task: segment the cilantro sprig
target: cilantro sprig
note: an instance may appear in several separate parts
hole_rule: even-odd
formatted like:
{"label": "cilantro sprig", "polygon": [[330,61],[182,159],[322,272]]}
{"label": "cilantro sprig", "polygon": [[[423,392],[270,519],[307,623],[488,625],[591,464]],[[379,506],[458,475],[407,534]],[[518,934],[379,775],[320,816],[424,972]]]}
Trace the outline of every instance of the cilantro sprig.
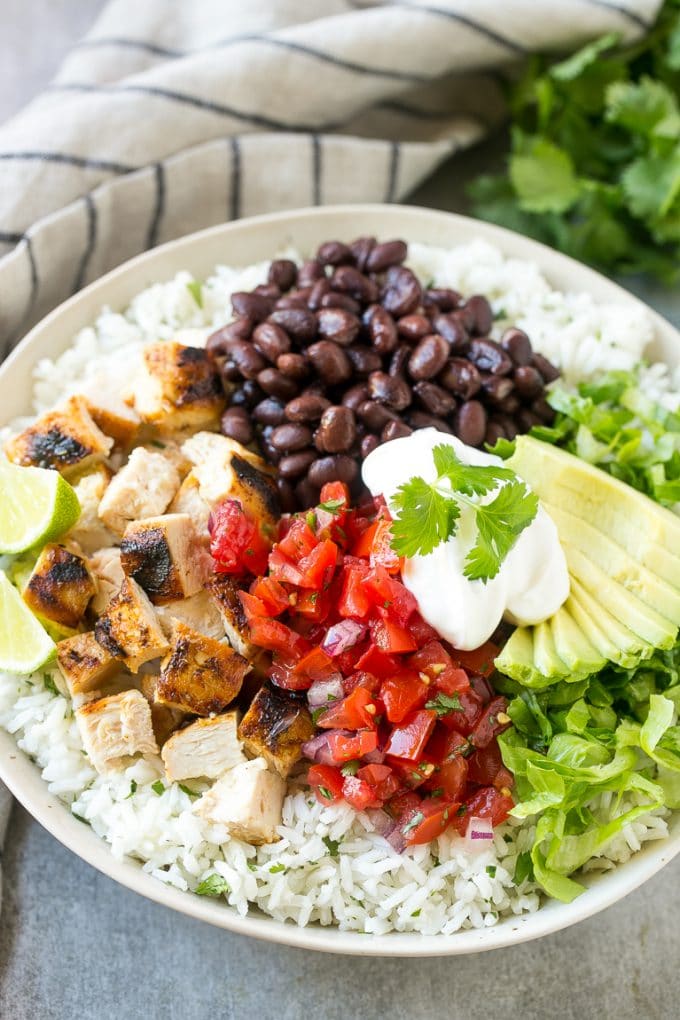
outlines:
{"label": "cilantro sprig", "polygon": [[[474,513],[477,532],[476,540],[466,557],[464,575],[471,580],[481,580],[485,583],[497,575],[503,562],[522,532],[535,518],[538,508],[538,498],[510,469],[494,465],[484,466],[466,465],[459,459],[451,446],[442,443],[432,450],[437,477],[431,484],[418,475],[400,486],[392,500],[397,510],[392,526],[392,547],[400,556],[411,557],[428,555],[438,546],[457,534],[462,508],[468,508]],[[498,490],[491,501],[480,502],[479,497],[487,496]]]}

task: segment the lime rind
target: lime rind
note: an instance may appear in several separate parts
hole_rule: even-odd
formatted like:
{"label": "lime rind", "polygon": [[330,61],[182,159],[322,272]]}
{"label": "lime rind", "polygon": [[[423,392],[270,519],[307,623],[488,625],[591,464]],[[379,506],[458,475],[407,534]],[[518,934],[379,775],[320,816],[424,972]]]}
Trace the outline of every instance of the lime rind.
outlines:
{"label": "lime rind", "polygon": [[39,468],[17,466],[0,458],[0,553],[14,555],[59,538],[73,527],[79,518],[81,510],[76,493],[66,480],[56,471]]}
{"label": "lime rind", "polygon": [[4,571],[0,571],[0,671],[26,675],[31,674],[50,663],[54,659],[56,652],[56,645],[23,601],[17,589],[11,584]]}

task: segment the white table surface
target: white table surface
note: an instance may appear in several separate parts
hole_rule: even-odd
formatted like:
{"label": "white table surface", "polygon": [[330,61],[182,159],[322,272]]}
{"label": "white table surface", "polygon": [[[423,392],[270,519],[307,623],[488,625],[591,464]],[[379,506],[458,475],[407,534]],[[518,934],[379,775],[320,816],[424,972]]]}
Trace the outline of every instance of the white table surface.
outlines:
{"label": "white table surface", "polygon": [[[519,1017],[523,1020],[669,1020],[680,1015],[680,859],[624,901],[589,921],[538,942],[474,957],[409,961],[332,957],[268,945],[211,928],[153,904],[120,887],[79,860],[39,827],[22,808],[15,806],[4,850],[5,898],[0,923],[0,1019],[5,1020],[156,1020],[201,1020],[214,1017],[289,1020],[319,1016],[327,1020],[435,1020],[491,1020]],[[0,120],[10,116],[50,79],[68,45],[87,29],[102,5],[101,0],[0,0]],[[501,145],[496,141],[446,167],[414,199],[424,204],[462,210],[461,183],[481,168],[497,165]],[[680,296],[639,283],[634,289],[680,324]]]}

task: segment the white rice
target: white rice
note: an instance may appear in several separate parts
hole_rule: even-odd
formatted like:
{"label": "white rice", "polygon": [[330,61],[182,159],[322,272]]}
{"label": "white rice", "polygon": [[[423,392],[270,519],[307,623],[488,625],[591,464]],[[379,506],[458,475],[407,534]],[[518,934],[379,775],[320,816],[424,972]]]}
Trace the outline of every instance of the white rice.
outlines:
{"label": "white rice", "polygon": [[[42,674],[27,678],[0,673],[0,725],[15,736],[19,747],[36,761],[49,788],[111,845],[113,856],[138,858],[146,872],[183,890],[193,890],[210,875],[219,874],[228,884],[227,901],[242,915],[255,906],[278,920],[304,925],[314,922],[378,935],[390,931],[451,934],[460,929],[489,927],[505,916],[538,910],[541,900],[538,889],[526,881],[516,887],[513,876],[518,855],[532,846],[533,824],[509,822],[494,832],[493,846],[472,853],[460,837],[445,835],[429,847],[415,847],[398,856],[376,830],[368,814],[357,814],[346,805],[322,806],[305,789],[292,787],[286,799],[279,842],[258,849],[229,838],[226,832],[201,820],[192,810],[194,798],[172,783],[160,795],[152,788],[163,775],[160,759],[141,760],[117,775],[98,776],[87,760],[68,700],[46,688]],[[492,301],[499,331],[507,319],[527,330],[535,347],[560,366],[570,383],[612,369],[635,368],[653,334],[645,312],[625,305],[596,303],[588,294],[563,294],[551,288],[534,263],[505,258],[491,245],[481,240],[451,250],[411,244],[409,265],[423,278],[438,286],[453,286],[464,294],[483,293]],[[77,334],[71,348],[54,361],[42,359],[35,368],[34,410],[39,413],[71,393],[106,377],[108,386],[130,377],[131,363],[146,343],[171,336],[202,346],[211,331],[230,319],[230,295],[265,282],[268,262],[242,269],[218,267],[204,284],[200,308],[186,285],[193,279],[187,272],[141,291],[123,314],[104,309],[94,325]],[[588,868],[605,870],[625,861],[646,842],[668,835],[662,811],[638,818],[601,849]],[[664,366],[654,366],[643,374],[648,393],[674,409],[680,402],[680,385]],[[593,806],[595,812],[609,810],[604,798]],[[635,801],[626,798],[616,808],[625,812]],[[200,792],[202,784],[190,783],[191,789]]]}

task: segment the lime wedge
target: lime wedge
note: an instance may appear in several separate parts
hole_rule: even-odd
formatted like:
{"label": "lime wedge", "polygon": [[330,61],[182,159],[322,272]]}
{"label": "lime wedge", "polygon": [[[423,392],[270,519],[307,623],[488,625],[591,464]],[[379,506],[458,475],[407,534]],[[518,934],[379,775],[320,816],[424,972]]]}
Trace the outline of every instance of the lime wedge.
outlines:
{"label": "lime wedge", "polygon": [[3,571],[0,571],[0,670],[20,674],[30,674],[47,664],[54,656],[57,647],[23,601],[18,591],[12,585]]}
{"label": "lime wedge", "polygon": [[13,554],[22,552],[38,544],[54,540],[69,530],[77,521],[80,515],[80,506],[74,490],[57,471],[14,465],[0,457],[0,553]]}

